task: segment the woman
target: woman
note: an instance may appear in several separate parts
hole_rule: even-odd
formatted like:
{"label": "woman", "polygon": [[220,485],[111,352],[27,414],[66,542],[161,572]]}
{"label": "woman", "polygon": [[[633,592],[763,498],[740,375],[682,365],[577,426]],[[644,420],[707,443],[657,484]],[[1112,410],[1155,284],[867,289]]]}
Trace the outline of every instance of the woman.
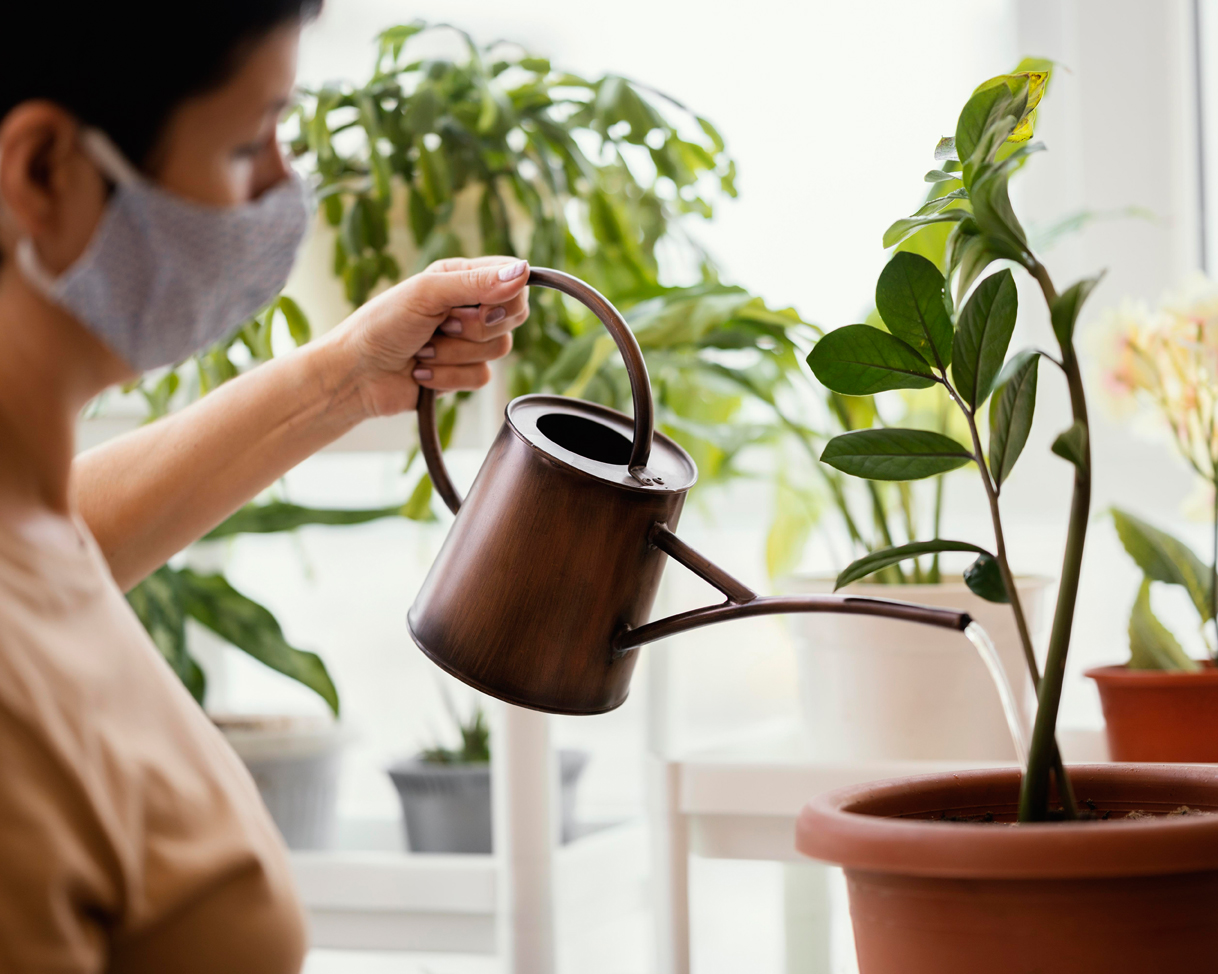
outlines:
{"label": "woman", "polygon": [[164,7],[126,3],[25,4],[5,16],[9,43],[0,68],[0,770],[0,971],[288,973],[299,969],[304,949],[303,924],[284,849],[245,769],[162,661],[121,594],[304,458],[368,417],[413,409],[420,384],[440,391],[481,387],[527,313],[527,263],[506,258],[446,261],[384,293],[319,341],[229,383],[195,406],[74,459],[73,429],[80,409],[103,389],[201,348],[239,324],[281,287],[307,222],[304,194],[276,145],[276,121],[292,93],[300,27],[317,0],[216,0],[198,9],[199,23],[148,38]]}

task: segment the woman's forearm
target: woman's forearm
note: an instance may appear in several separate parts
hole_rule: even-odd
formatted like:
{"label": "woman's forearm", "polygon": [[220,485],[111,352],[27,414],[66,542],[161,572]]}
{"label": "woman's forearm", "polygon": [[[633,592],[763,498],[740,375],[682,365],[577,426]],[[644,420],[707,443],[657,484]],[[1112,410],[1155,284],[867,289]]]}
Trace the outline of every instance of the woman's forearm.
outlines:
{"label": "woman's forearm", "polygon": [[119,584],[125,591],[271,484],[285,472],[359,423],[368,414],[355,377],[354,354],[341,339],[316,343],[236,378],[186,409],[80,454],[74,463],[71,490],[76,505],[97,540]]}

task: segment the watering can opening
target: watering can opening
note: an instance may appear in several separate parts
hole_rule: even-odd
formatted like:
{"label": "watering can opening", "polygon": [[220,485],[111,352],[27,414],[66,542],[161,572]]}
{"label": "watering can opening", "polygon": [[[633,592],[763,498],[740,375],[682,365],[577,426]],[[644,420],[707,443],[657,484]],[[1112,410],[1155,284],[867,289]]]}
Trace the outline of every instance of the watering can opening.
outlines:
{"label": "watering can opening", "polygon": [[624,466],[628,464],[632,448],[631,441],[615,430],[603,424],[584,417],[562,412],[552,412],[539,416],[536,421],[538,428],[543,435],[557,445],[583,457],[605,463]]}

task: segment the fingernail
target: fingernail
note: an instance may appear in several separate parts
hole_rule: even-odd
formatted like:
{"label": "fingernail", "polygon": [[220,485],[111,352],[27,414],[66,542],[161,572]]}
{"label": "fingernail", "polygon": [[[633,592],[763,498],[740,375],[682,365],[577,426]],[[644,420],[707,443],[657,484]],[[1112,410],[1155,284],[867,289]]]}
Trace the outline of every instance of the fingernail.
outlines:
{"label": "fingernail", "polygon": [[489,326],[497,323],[506,317],[506,311],[501,307],[496,307],[488,313],[485,318],[485,324]]}
{"label": "fingernail", "polygon": [[462,324],[460,320],[454,317],[449,317],[440,327],[440,331],[450,336],[462,333]]}
{"label": "fingernail", "polygon": [[508,281],[516,279],[520,276],[527,270],[528,264],[527,260],[521,260],[505,266],[499,270],[498,276],[501,281]]}
{"label": "fingernail", "polygon": [[417,368],[412,372],[412,376],[417,380],[423,381],[431,379],[433,376],[432,370],[424,368]]}
{"label": "fingernail", "polygon": [[423,359],[427,359],[434,358],[436,354],[435,346],[428,344],[419,349],[416,353],[416,358]]}

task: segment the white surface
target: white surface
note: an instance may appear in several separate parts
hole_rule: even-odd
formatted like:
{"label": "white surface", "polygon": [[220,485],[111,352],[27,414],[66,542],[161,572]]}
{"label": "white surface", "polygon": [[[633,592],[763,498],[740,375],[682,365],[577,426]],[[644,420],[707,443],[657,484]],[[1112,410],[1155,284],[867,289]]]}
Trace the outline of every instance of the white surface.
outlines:
{"label": "white surface", "polygon": [[[808,614],[790,617],[799,671],[802,710],[810,748],[817,757],[847,761],[931,758],[1014,759],[1016,753],[993,681],[978,653],[964,635],[878,617]],[[1010,606],[983,601],[955,578],[938,586],[885,586],[858,583],[843,590],[845,594],[898,599],[967,611],[993,639],[1028,737],[1027,717],[1033,700],[1032,686]],[[1038,633],[1047,579],[1037,577],[1016,583],[1030,633]],[[787,583],[792,592],[831,592],[833,582],[802,577]]]}

